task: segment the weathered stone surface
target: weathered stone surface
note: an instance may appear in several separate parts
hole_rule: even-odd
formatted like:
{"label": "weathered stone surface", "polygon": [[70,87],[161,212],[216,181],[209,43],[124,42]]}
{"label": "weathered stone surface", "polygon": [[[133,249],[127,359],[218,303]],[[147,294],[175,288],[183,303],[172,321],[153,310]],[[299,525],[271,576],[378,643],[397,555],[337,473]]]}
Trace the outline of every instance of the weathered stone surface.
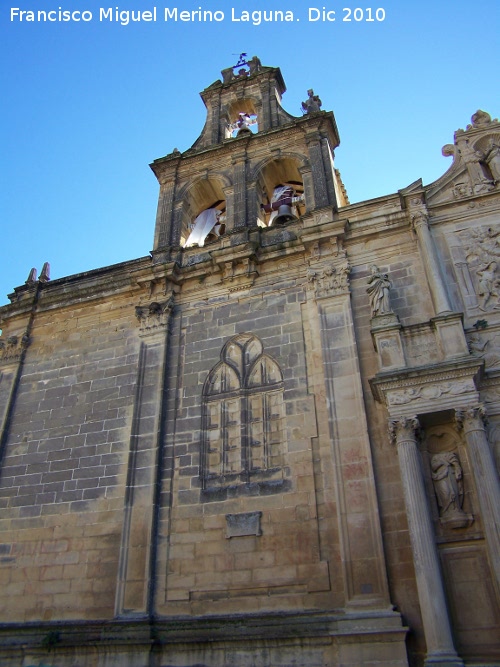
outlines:
{"label": "weathered stone surface", "polygon": [[[449,171],[429,187],[417,182],[392,195],[350,205],[332,159],[339,137],[333,114],[318,109],[298,119],[285,112],[278,100],[285,87],[280,72],[252,58],[239,73],[230,68],[202,94],[208,110],[206,126],[191,150],[173,153],[152,163],[160,188],[153,254],[147,257],[57,280],[30,278],[0,311],[0,664],[42,664],[111,667],[158,665],[352,667],[490,664],[499,662],[498,521],[496,465],[500,467],[500,312],[497,271],[500,202],[494,149],[499,124],[481,111],[446,151],[455,157]],[[183,248],[190,227],[200,212],[213,205],[225,216],[225,229],[207,238],[203,248]],[[269,227],[274,189],[291,182],[297,196]],[[258,120],[239,134],[232,127],[243,113]],[[399,454],[387,434],[387,418],[397,423]]]}

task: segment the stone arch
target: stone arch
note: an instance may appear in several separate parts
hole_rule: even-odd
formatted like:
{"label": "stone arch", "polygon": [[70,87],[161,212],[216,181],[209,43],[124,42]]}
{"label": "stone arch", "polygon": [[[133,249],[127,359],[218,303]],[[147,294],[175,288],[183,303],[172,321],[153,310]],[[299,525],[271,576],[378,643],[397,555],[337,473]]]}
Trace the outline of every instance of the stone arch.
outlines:
{"label": "stone arch", "polygon": [[[225,214],[227,205],[225,190],[232,185],[230,180],[221,174],[215,173],[207,176],[198,178],[184,185],[180,190],[177,196],[177,202],[181,203],[180,245],[184,247],[195,244],[203,245],[208,241],[215,240],[224,233]],[[200,214],[211,209],[217,212],[218,225],[216,229],[209,230],[206,234],[202,231],[193,242],[189,242],[191,233]]]}
{"label": "stone arch", "polygon": [[[306,212],[306,205],[304,199],[304,184],[301,170],[309,166],[307,159],[300,155],[293,153],[284,153],[278,158],[268,158],[260,162],[254,169],[252,173],[252,179],[255,183],[256,191],[257,209],[256,213],[259,225],[265,227],[270,226],[277,221],[283,222],[294,217],[299,217]],[[280,208],[279,192],[283,193],[281,201],[288,200],[285,205],[289,208],[288,215],[284,215],[285,210]]]}
{"label": "stone arch", "polygon": [[[221,114],[222,131],[221,134],[227,139],[240,135],[245,132],[250,133],[258,132],[259,124],[259,116],[261,116],[261,101],[256,96],[248,95],[241,98],[236,98],[228,102],[223,108]],[[229,129],[236,124],[241,114],[246,114],[251,119],[252,123],[247,130],[243,129],[238,130],[237,128]]]}

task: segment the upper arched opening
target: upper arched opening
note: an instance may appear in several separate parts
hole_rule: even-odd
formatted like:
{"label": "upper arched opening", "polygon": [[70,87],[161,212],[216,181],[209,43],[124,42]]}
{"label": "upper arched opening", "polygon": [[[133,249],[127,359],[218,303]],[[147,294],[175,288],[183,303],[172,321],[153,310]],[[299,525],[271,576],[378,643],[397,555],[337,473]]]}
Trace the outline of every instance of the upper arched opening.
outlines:
{"label": "upper arched opening", "polygon": [[299,168],[299,161],[291,157],[286,157],[268,162],[261,170],[257,178],[257,198],[258,202],[257,221],[260,226],[268,227],[274,224],[286,222],[299,217],[305,213],[304,187],[302,177]]}
{"label": "upper arched opening", "polygon": [[218,179],[210,178],[196,181],[185,194],[183,206],[181,236],[180,244],[184,247],[201,246],[218,239],[225,231],[226,200],[222,185]]}

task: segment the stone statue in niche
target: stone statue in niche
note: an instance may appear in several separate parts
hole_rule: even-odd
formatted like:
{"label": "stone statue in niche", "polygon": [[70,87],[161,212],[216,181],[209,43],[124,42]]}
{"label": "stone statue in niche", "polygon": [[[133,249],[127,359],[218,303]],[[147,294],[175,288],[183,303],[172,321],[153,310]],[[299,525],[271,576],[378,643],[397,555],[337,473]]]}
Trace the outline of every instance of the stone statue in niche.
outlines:
{"label": "stone statue in niche", "polygon": [[464,493],[463,486],[463,472],[457,455],[453,452],[440,452],[431,457],[431,464],[432,478],[435,492],[439,507],[440,520],[443,525],[448,525],[454,529],[465,527],[471,523],[471,517],[462,510]]}
{"label": "stone statue in niche", "polygon": [[390,303],[390,295],[391,283],[386,273],[382,273],[376,265],[371,266],[371,275],[368,281],[368,286],[366,290],[369,296],[372,316],[373,317],[386,314],[393,313]]}
{"label": "stone statue in niche", "polygon": [[315,95],[313,89],[310,89],[307,91],[308,95],[308,99],[304,102],[302,102],[302,108],[305,114],[320,112],[322,103],[319,96]]}

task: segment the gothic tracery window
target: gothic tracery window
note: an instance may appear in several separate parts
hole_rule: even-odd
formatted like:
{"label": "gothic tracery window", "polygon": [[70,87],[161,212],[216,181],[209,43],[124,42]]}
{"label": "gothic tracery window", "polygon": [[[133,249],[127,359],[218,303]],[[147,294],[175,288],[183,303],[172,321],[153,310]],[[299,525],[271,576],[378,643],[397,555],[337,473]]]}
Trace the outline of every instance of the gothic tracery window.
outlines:
{"label": "gothic tracery window", "polygon": [[239,334],[226,343],[221,354],[221,360],[212,370],[206,380],[203,391],[203,417],[202,460],[201,473],[205,486],[229,484],[248,481],[260,474],[272,474],[282,467],[283,438],[283,378],[278,364],[268,355],[264,353],[261,341],[251,334]]}

